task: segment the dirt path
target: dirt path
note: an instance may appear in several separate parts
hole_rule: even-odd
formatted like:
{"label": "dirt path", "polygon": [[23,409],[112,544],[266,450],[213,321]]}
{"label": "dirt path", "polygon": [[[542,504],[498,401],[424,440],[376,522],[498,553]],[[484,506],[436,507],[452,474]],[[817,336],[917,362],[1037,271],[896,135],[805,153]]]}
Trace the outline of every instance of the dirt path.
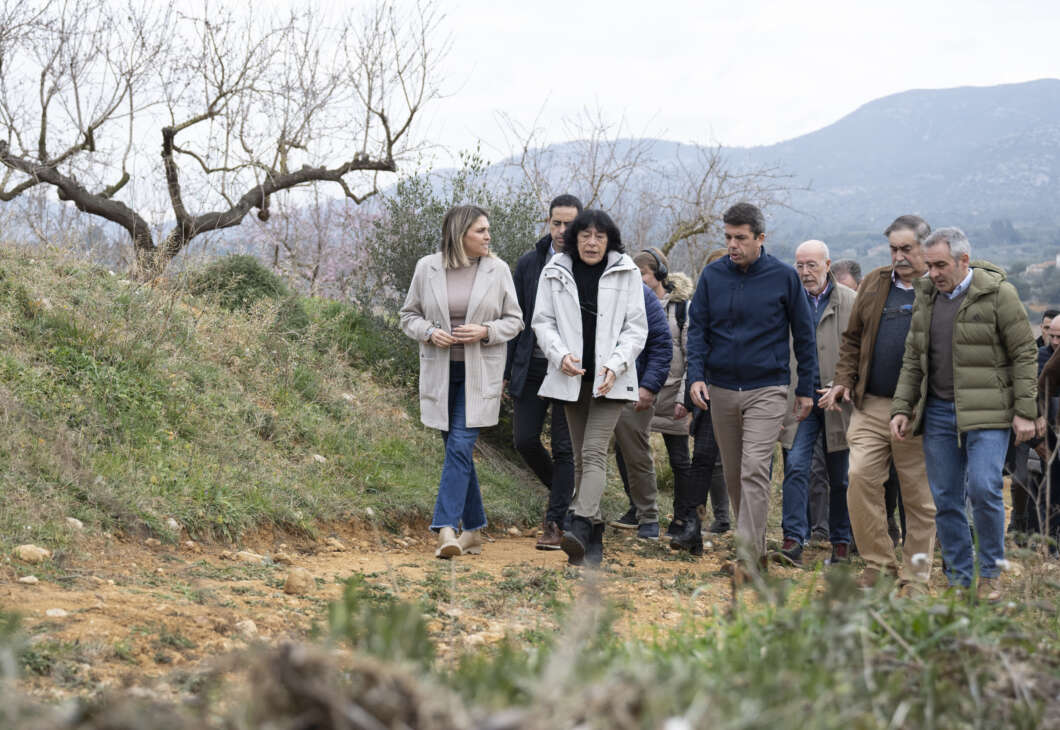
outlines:
{"label": "dirt path", "polygon": [[[564,553],[535,551],[533,535],[497,534],[480,555],[442,561],[433,558],[433,543],[419,531],[402,535],[344,528],[316,541],[260,534],[239,547],[267,559],[263,562],[239,551],[185,542],[173,545],[85,537],[78,551],[37,566],[11,563],[8,580],[0,583],[0,608],[22,614],[24,628],[33,641],[23,687],[39,695],[59,698],[115,686],[171,684],[175,691],[213,658],[254,642],[306,637],[314,626],[327,626],[327,605],[341,596],[347,578],[362,574],[371,589],[423,602],[431,635],[443,656],[509,638],[532,642],[557,630],[565,610],[587,591],[606,596],[618,611],[614,629],[625,635],[648,636],[658,628],[673,625],[691,612],[701,615],[729,605],[729,581],[719,571],[731,543],[723,536],[699,559],[670,551],[664,543],[648,543],[609,528],[605,541],[605,568],[592,576],[565,565]],[[294,568],[304,568],[313,578],[310,590],[298,596],[284,593],[286,576]],[[33,574],[38,584],[22,584],[15,579]]]}

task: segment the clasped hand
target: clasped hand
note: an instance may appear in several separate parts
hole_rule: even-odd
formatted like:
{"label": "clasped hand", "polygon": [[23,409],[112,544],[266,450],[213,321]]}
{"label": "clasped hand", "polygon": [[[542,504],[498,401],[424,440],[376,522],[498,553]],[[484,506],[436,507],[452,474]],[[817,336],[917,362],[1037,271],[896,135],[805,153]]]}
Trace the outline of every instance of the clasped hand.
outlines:
{"label": "clasped hand", "polygon": [[483,325],[475,324],[465,324],[454,328],[452,334],[446,332],[440,328],[436,328],[431,332],[430,341],[438,347],[447,348],[454,344],[468,344],[485,339],[488,335],[488,328]]}

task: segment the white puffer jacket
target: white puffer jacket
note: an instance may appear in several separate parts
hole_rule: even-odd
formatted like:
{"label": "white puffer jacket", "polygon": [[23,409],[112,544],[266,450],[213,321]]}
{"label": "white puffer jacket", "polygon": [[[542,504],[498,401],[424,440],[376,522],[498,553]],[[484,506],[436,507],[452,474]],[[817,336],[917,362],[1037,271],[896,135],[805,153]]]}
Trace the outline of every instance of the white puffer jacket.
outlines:
{"label": "white puffer jacket", "polygon": [[[582,368],[593,367],[594,393],[603,382],[602,370],[605,366],[616,374],[616,381],[606,397],[610,399],[638,401],[638,385],[635,361],[645,344],[648,328],[644,305],[643,285],[638,267],[628,255],[609,251],[606,269],[599,280],[597,300],[598,316],[595,343],[595,363],[579,363]],[[582,377],[565,375],[560,368],[564,357],[568,354],[580,359],[583,353],[581,309],[570,256],[564,253],[555,255],[543,270],[539,280],[532,326],[539,346],[548,360],[548,370],[538,394],[542,397],[571,402],[578,401]]]}

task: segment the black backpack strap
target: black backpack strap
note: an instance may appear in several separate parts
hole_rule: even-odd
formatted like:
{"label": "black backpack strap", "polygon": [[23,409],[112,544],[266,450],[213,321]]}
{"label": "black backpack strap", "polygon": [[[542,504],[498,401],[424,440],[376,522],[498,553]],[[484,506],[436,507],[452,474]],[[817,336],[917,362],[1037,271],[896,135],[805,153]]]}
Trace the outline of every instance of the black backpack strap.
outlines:
{"label": "black backpack strap", "polygon": [[685,328],[687,320],[687,314],[688,304],[687,299],[674,303],[675,309],[675,316],[679,329],[679,333],[683,332]]}

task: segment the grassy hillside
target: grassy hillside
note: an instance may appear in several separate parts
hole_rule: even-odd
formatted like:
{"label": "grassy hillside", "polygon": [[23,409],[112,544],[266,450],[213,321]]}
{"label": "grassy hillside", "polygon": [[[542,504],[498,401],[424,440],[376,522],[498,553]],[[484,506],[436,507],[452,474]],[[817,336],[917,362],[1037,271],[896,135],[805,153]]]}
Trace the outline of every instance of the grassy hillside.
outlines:
{"label": "grassy hillside", "polygon": [[[179,281],[152,288],[56,254],[0,245],[0,542],[63,544],[69,536],[66,517],[76,517],[91,528],[168,537],[170,517],[200,538],[233,539],[262,524],[310,531],[315,522],[364,517],[369,506],[383,522],[428,520],[443,456],[439,436],[420,425],[407,386],[416,363],[414,350],[380,337],[378,324],[337,303],[303,299],[262,299],[245,311],[231,312],[217,304],[222,296],[193,297]],[[506,460],[480,453],[479,468],[491,521],[533,523],[539,518],[542,492]]]}

